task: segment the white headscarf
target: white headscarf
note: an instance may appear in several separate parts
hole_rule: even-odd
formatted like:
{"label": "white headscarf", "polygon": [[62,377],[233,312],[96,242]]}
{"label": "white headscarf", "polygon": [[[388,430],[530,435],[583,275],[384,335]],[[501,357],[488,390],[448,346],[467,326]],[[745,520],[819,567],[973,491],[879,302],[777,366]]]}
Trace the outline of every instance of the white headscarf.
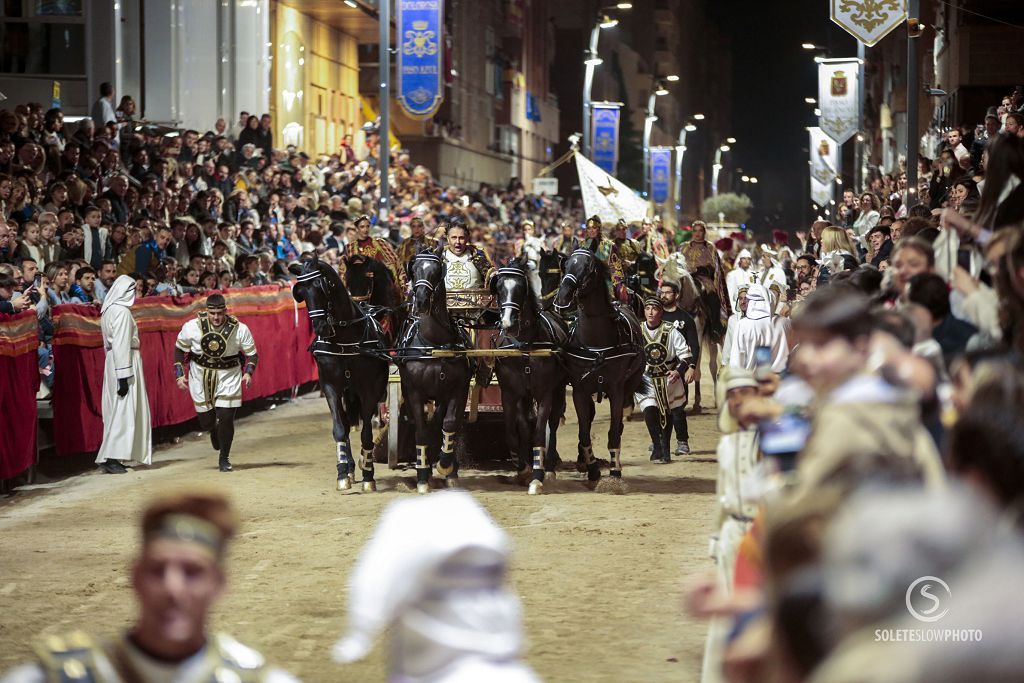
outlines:
{"label": "white headscarf", "polygon": [[738,254],[736,258],[737,264],[740,259],[745,258],[752,259],[752,254],[748,249],[744,248]]}
{"label": "white headscarf", "polygon": [[368,655],[378,634],[393,625],[394,667],[405,677],[427,676],[465,659],[500,663],[517,660],[523,642],[519,600],[502,586],[509,549],[508,538],[469,493],[454,491],[441,491],[425,497],[409,498],[392,503],[384,512],[375,533],[363,549],[349,581],[348,632],[334,645],[333,658],[344,663],[358,660]]}
{"label": "white headscarf", "polygon": [[747,308],[744,317],[753,320],[759,320],[771,317],[772,304],[771,303],[770,294],[763,285],[754,283],[750,285],[747,291]]}
{"label": "white headscarf", "polygon": [[108,290],[104,297],[101,312],[106,312],[110,307],[115,305],[129,307],[133,306],[135,299],[135,279],[128,275],[121,275],[114,282]]}

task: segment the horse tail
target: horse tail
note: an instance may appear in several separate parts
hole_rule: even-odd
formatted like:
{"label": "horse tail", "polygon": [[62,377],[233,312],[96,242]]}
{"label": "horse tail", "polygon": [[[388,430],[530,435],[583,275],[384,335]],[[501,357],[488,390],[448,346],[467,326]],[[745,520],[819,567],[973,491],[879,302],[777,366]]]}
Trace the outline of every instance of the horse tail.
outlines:
{"label": "horse tail", "polygon": [[348,424],[352,426],[359,425],[361,414],[361,400],[358,392],[353,389],[342,393],[341,399],[343,404],[342,408],[346,417]]}

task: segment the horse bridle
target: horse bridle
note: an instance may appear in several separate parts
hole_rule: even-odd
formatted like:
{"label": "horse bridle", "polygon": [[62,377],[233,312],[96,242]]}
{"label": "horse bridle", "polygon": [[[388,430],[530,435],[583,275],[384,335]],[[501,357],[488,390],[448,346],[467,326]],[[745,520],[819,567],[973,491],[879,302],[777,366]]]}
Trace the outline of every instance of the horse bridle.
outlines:
{"label": "horse bridle", "polygon": [[[595,268],[593,262],[596,257],[594,253],[586,249],[576,249],[567,258],[567,260],[578,254],[585,255],[590,259],[588,273],[582,281],[575,274],[568,272],[564,274],[560,283],[560,288],[567,280],[572,282],[576,287],[575,298],[578,298],[580,292],[588,287],[592,279]],[[560,306],[556,301],[552,303],[556,309],[563,310],[571,307],[571,305]]]}
{"label": "horse bridle", "polygon": [[352,300],[358,303],[367,302],[372,299],[375,283],[375,277],[372,271],[367,270],[365,274],[366,279],[369,281],[369,286],[368,293],[364,295],[353,295],[350,290],[349,295]]}
{"label": "horse bridle", "polygon": [[[496,276],[501,275],[519,278],[528,286],[527,273],[523,270],[516,268],[506,266],[499,268],[496,272]],[[522,309],[521,305],[513,301],[499,303],[499,307],[502,311],[507,308],[518,312]]]}
{"label": "horse bridle", "polygon": [[[440,265],[443,270],[444,263],[440,257],[435,254],[427,252],[419,254],[413,259],[413,264],[417,261],[430,261],[435,262]],[[431,297],[437,286],[428,280],[421,278],[412,282],[411,288],[414,293],[418,286],[426,287]]]}

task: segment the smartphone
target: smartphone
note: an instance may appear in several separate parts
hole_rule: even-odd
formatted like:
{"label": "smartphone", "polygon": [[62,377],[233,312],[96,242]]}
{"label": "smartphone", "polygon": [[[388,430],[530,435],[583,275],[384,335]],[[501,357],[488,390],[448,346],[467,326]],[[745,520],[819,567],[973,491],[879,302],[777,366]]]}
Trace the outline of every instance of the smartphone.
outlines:
{"label": "smartphone", "polygon": [[756,346],[754,354],[755,365],[754,374],[755,378],[759,381],[770,378],[772,371],[772,352],[771,347],[765,346]]}
{"label": "smartphone", "polygon": [[793,457],[803,449],[810,432],[810,421],[798,414],[787,413],[777,420],[760,422],[758,426],[760,438],[760,449],[765,455],[779,458],[782,470],[789,469],[792,465]]}

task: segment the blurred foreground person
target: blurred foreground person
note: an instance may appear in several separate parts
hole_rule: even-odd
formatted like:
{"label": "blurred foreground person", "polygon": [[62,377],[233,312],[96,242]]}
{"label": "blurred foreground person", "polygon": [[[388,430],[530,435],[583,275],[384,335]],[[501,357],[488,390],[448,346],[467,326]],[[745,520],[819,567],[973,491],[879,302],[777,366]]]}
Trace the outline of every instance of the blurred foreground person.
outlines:
{"label": "blurred foreground person", "polygon": [[523,638],[519,601],[504,585],[510,548],[508,538],[469,493],[446,490],[426,497],[396,501],[386,509],[372,538],[363,549],[349,581],[348,633],[334,646],[334,659],[345,664],[366,657],[380,632],[390,627],[392,642],[389,681],[400,683],[538,683],[536,675],[520,660]]}
{"label": "blurred foreground person", "polygon": [[181,494],[157,500],[144,511],[141,524],[143,548],[132,566],[131,582],[139,604],[138,620],[127,632],[108,640],[97,640],[83,632],[45,638],[36,648],[39,662],[12,669],[0,683],[80,682],[85,683],[209,683],[235,682],[290,683],[298,680],[285,672],[268,666],[261,654],[224,634],[210,634],[206,628],[210,610],[226,589],[224,562],[227,545],[236,532],[237,520],[226,498],[216,494]]}

